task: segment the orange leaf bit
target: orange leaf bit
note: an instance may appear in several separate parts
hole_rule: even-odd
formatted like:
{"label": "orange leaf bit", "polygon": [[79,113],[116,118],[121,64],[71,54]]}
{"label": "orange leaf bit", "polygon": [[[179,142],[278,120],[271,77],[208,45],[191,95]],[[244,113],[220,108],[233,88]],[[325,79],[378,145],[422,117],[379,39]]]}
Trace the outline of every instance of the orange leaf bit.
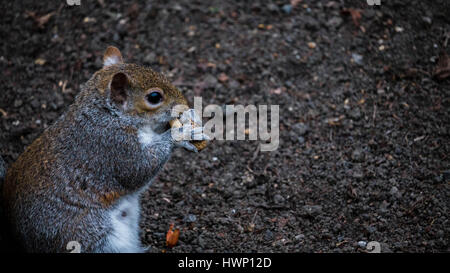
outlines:
{"label": "orange leaf bit", "polygon": [[360,23],[359,22],[362,16],[361,15],[361,10],[357,9],[349,8],[345,8],[341,11],[344,13],[347,13],[351,15],[353,22],[355,26],[359,27]]}
{"label": "orange leaf bit", "polygon": [[180,232],[180,230],[178,229],[173,230],[174,226],[173,222],[170,226],[166,236],[166,245],[171,248],[175,246],[177,244]]}

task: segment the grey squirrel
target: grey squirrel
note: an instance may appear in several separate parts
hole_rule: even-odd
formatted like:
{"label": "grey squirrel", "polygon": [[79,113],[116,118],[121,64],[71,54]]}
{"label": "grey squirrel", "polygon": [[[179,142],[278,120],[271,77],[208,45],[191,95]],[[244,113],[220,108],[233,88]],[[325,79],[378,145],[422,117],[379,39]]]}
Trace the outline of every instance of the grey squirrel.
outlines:
{"label": "grey squirrel", "polygon": [[8,169],[3,184],[2,197],[3,205],[12,233],[26,252],[69,252],[69,245],[75,242],[82,252],[145,252],[139,238],[139,216],[140,212],[139,197],[168,160],[174,147],[182,147],[197,152],[197,147],[191,141],[174,139],[173,132],[187,131],[199,141],[206,141],[209,137],[204,134],[202,127],[170,127],[169,122],[175,119],[172,110],[175,105],[188,105],[184,96],[162,75],[148,68],[134,64],[124,63],[120,51],[114,47],[108,47],[103,57],[104,66],[89,79],[66,112],[24,151]]}

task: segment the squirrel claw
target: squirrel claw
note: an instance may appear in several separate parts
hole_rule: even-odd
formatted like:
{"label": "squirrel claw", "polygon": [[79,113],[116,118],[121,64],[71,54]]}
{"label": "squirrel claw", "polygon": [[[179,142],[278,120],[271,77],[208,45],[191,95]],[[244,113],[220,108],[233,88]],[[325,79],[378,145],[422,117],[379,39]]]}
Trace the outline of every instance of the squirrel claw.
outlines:
{"label": "squirrel claw", "polygon": [[198,153],[198,149],[191,143],[188,141],[179,141],[181,142],[176,142],[176,144],[177,146],[185,148],[185,149],[193,152]]}

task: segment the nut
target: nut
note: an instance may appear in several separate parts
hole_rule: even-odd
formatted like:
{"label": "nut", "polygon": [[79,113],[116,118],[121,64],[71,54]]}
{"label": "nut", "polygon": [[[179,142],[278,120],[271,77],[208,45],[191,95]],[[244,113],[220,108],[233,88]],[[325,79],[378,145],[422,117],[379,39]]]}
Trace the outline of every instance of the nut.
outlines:
{"label": "nut", "polygon": [[[198,151],[200,151],[206,147],[207,143],[206,139],[201,141],[197,140],[192,140],[191,143],[196,147]],[[182,127],[182,124],[179,119],[173,119],[175,120],[171,120],[169,123],[172,128],[178,128]],[[196,123],[191,120],[191,125],[194,127],[198,127]]]}

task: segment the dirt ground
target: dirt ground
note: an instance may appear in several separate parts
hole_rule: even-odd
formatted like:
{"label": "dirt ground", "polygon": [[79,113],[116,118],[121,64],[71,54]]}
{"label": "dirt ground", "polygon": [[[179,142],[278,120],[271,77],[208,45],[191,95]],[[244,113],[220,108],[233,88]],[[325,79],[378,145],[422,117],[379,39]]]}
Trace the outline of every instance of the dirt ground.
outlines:
{"label": "dirt ground", "polygon": [[[192,102],[194,96],[201,96],[204,104],[280,105],[280,147],[274,152],[259,152],[259,141],[214,141],[198,155],[178,149],[142,200],[142,241],[150,247],[150,252],[366,252],[366,242],[375,241],[381,243],[381,252],[449,252],[450,112],[450,68],[445,69],[445,52],[450,55],[450,5],[448,1],[381,1],[381,6],[370,6],[364,1],[199,1],[81,1],[81,6],[70,6],[62,1],[6,1],[0,12],[0,69],[0,153],[9,165],[24,149],[67,108],[83,83],[102,65],[102,53],[109,44],[120,48],[126,60],[146,65],[166,74]],[[181,230],[178,244],[172,248],[165,247],[166,234],[171,223]]]}

